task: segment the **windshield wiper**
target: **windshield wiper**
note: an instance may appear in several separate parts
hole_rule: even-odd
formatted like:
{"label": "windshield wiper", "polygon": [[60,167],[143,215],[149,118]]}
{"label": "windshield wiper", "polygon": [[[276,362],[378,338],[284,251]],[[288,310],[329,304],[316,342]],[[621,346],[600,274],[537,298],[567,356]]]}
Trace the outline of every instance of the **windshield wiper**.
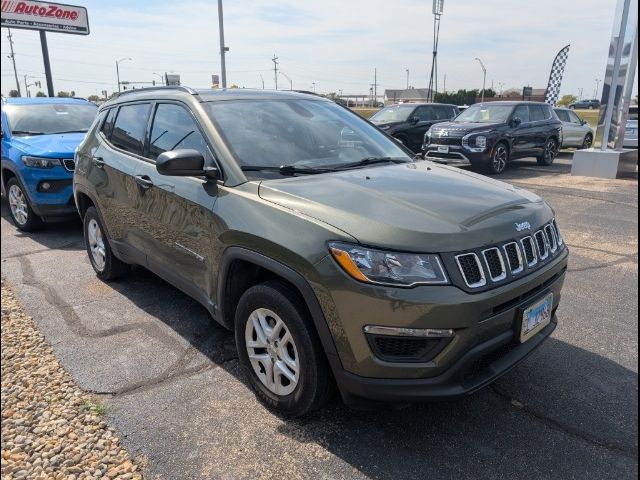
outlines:
{"label": "windshield wiper", "polygon": [[19,130],[13,130],[12,133],[14,135],[44,135],[48,133],[42,132],[29,131]]}
{"label": "windshield wiper", "polygon": [[349,163],[342,165],[336,167],[336,170],[341,170],[355,168],[377,164],[384,163],[393,163],[397,164],[402,163],[409,163],[412,161],[405,159],[401,158],[385,157],[380,157],[370,156],[362,159],[356,162]]}
{"label": "windshield wiper", "polygon": [[336,169],[330,168],[297,167],[293,165],[271,166],[263,166],[257,165],[255,166],[241,166],[241,171],[264,171],[277,172],[286,176],[291,176],[297,174],[318,174],[332,172]]}
{"label": "windshield wiper", "polygon": [[71,130],[63,131],[51,132],[50,134],[54,135],[57,134],[77,133],[85,133],[89,130],[87,129],[78,129],[76,130]]}

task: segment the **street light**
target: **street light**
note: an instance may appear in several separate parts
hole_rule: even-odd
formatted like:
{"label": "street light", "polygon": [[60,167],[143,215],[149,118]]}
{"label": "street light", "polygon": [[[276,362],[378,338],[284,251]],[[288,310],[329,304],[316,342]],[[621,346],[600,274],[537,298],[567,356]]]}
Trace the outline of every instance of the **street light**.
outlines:
{"label": "street light", "polygon": [[155,75],[159,77],[161,81],[161,85],[165,86],[164,85],[164,76],[158,73],[154,72],[153,71],[153,75]]}
{"label": "street light", "polygon": [[483,84],[481,96],[481,102],[484,103],[484,97],[486,82],[486,69],[483,63],[480,59],[476,57],[475,60],[477,60],[479,63],[483,71]]}
{"label": "street light", "polygon": [[25,90],[27,97],[31,97],[29,89],[30,86],[36,86],[41,89],[41,83],[40,81],[36,81],[33,83],[28,83],[28,79],[32,78],[36,78],[36,77],[29,75],[24,75],[24,82]]}
{"label": "street light", "polygon": [[293,90],[292,85],[292,81],[290,77],[285,73],[282,71],[278,71],[278,73],[280,73],[282,75],[289,81],[290,85],[290,89],[291,91]]}
{"label": "street light", "polygon": [[118,87],[118,91],[120,94],[121,90],[121,85],[119,73],[119,63],[123,62],[124,61],[132,61],[132,58],[126,57],[128,58],[124,58],[117,60],[116,61],[116,68]]}
{"label": "street light", "polygon": [[598,99],[598,95],[599,85],[601,81],[600,79],[595,79],[596,85],[596,86],[593,99]]}

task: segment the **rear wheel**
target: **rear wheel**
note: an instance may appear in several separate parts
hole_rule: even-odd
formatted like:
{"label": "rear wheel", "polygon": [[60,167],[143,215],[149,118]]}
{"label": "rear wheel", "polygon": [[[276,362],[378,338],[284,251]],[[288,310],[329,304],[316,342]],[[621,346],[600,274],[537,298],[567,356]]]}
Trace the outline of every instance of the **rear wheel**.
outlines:
{"label": "rear wheel", "polygon": [[18,229],[26,232],[30,232],[36,230],[42,226],[42,219],[33,211],[26,193],[17,178],[13,177],[7,183],[7,199],[9,204],[12,221]]}
{"label": "rear wheel", "polygon": [[112,251],[105,233],[96,208],[92,206],[87,209],[84,218],[84,232],[85,244],[90,261],[93,268],[99,278],[106,281],[114,280],[125,275],[130,270],[130,265],[116,258]]}
{"label": "rear wheel", "polygon": [[558,142],[553,138],[551,138],[546,141],[543,152],[537,159],[538,164],[544,166],[549,166],[553,164],[558,153]]}
{"label": "rear wheel", "polygon": [[297,292],[286,283],[276,280],[250,287],[241,297],[235,315],[235,337],[240,360],[248,372],[251,384],[259,399],[268,406],[288,416],[301,416],[318,408],[326,402],[332,392],[332,381],[329,366],[308,313]]}
{"label": "rear wheel", "polygon": [[581,149],[586,149],[591,148],[591,147],[593,143],[593,135],[591,134],[587,134],[584,139]]}

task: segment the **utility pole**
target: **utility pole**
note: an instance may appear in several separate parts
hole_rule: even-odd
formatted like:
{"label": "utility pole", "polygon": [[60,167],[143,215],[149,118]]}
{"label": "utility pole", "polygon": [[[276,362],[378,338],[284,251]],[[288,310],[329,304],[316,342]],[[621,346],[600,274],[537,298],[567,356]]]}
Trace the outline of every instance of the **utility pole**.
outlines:
{"label": "utility pole", "polygon": [[371,85],[373,90],[373,97],[374,105],[377,104],[377,85],[378,87],[377,80],[377,68],[374,68],[374,83]]}
{"label": "utility pole", "polygon": [[13,43],[11,31],[12,30],[8,29],[8,33],[7,37],[9,41],[10,48],[11,54],[7,57],[12,59],[14,73],[16,85],[16,88],[18,92],[18,96],[21,96],[20,84],[19,83],[15,60],[15,54],[13,48]]}
{"label": "utility pole", "polygon": [[225,46],[224,36],[223,13],[223,9],[222,0],[218,0],[218,6],[219,28],[220,47],[221,65],[221,76],[222,88],[227,88],[226,67],[226,62],[225,55],[229,48]]}
{"label": "utility pole", "polygon": [[483,63],[480,59],[476,57],[476,59],[479,63],[483,71],[483,84],[481,96],[481,102],[484,103],[484,98],[486,82],[486,69]]}
{"label": "utility pole", "polygon": [[275,89],[278,90],[278,68],[277,70],[278,61],[277,63],[278,58],[274,53],[272,60],[274,64],[274,73],[275,85]]}
{"label": "utility pole", "polygon": [[261,73],[260,76],[260,77],[262,85],[262,88],[264,91],[265,87],[264,79]]}
{"label": "utility pole", "polygon": [[434,16],[433,47],[433,52],[431,71],[429,85],[427,93],[427,102],[434,102],[434,95],[437,91],[437,81],[438,77],[437,68],[437,53],[439,41],[440,20],[443,13],[443,8],[444,0],[433,0],[433,8],[432,12]]}
{"label": "utility pole", "polygon": [[315,94],[316,91],[316,82],[312,82],[312,89]]}
{"label": "utility pole", "polygon": [[579,88],[579,100],[582,100],[583,96],[583,88]]}
{"label": "utility pole", "polygon": [[409,80],[410,70],[408,69],[406,69],[406,88],[408,91],[409,87]]}
{"label": "utility pole", "polygon": [[448,75],[444,74],[443,91],[444,94],[446,94],[446,82],[447,76]]}
{"label": "utility pole", "polygon": [[599,83],[600,85],[601,80],[599,79],[595,79],[596,84],[596,88],[595,89],[593,99],[598,99]]}

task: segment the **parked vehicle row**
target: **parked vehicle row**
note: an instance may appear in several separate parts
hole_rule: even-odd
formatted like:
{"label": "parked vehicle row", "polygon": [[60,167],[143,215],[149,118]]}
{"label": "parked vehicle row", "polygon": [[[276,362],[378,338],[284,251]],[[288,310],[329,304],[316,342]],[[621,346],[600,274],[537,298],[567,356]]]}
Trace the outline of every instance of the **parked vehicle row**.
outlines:
{"label": "parked vehicle row", "polygon": [[[568,252],[551,208],[537,195],[482,176],[415,160],[408,150],[364,119],[329,100],[299,93],[243,90],[192,90],[185,87],[163,87],[130,91],[103,104],[75,154],[73,193],[82,220],[87,254],[98,278],[108,281],[125,276],[133,263],[146,267],[200,302],[217,322],[234,331],[240,360],[259,399],[286,415],[299,416],[320,407],[336,388],[349,405],[367,401],[401,402],[454,397],[479,390],[515,366],[547,339],[557,324],[556,313],[567,267]],[[465,114],[484,130],[471,129],[474,148],[479,148],[479,136],[500,117],[508,124],[511,115],[473,106]],[[4,167],[5,147],[15,132],[10,120],[3,141],[3,182],[22,185],[22,178]],[[504,138],[485,134],[488,144]],[[22,159],[26,169],[41,168]],[[456,122],[432,127],[447,129]]]}

